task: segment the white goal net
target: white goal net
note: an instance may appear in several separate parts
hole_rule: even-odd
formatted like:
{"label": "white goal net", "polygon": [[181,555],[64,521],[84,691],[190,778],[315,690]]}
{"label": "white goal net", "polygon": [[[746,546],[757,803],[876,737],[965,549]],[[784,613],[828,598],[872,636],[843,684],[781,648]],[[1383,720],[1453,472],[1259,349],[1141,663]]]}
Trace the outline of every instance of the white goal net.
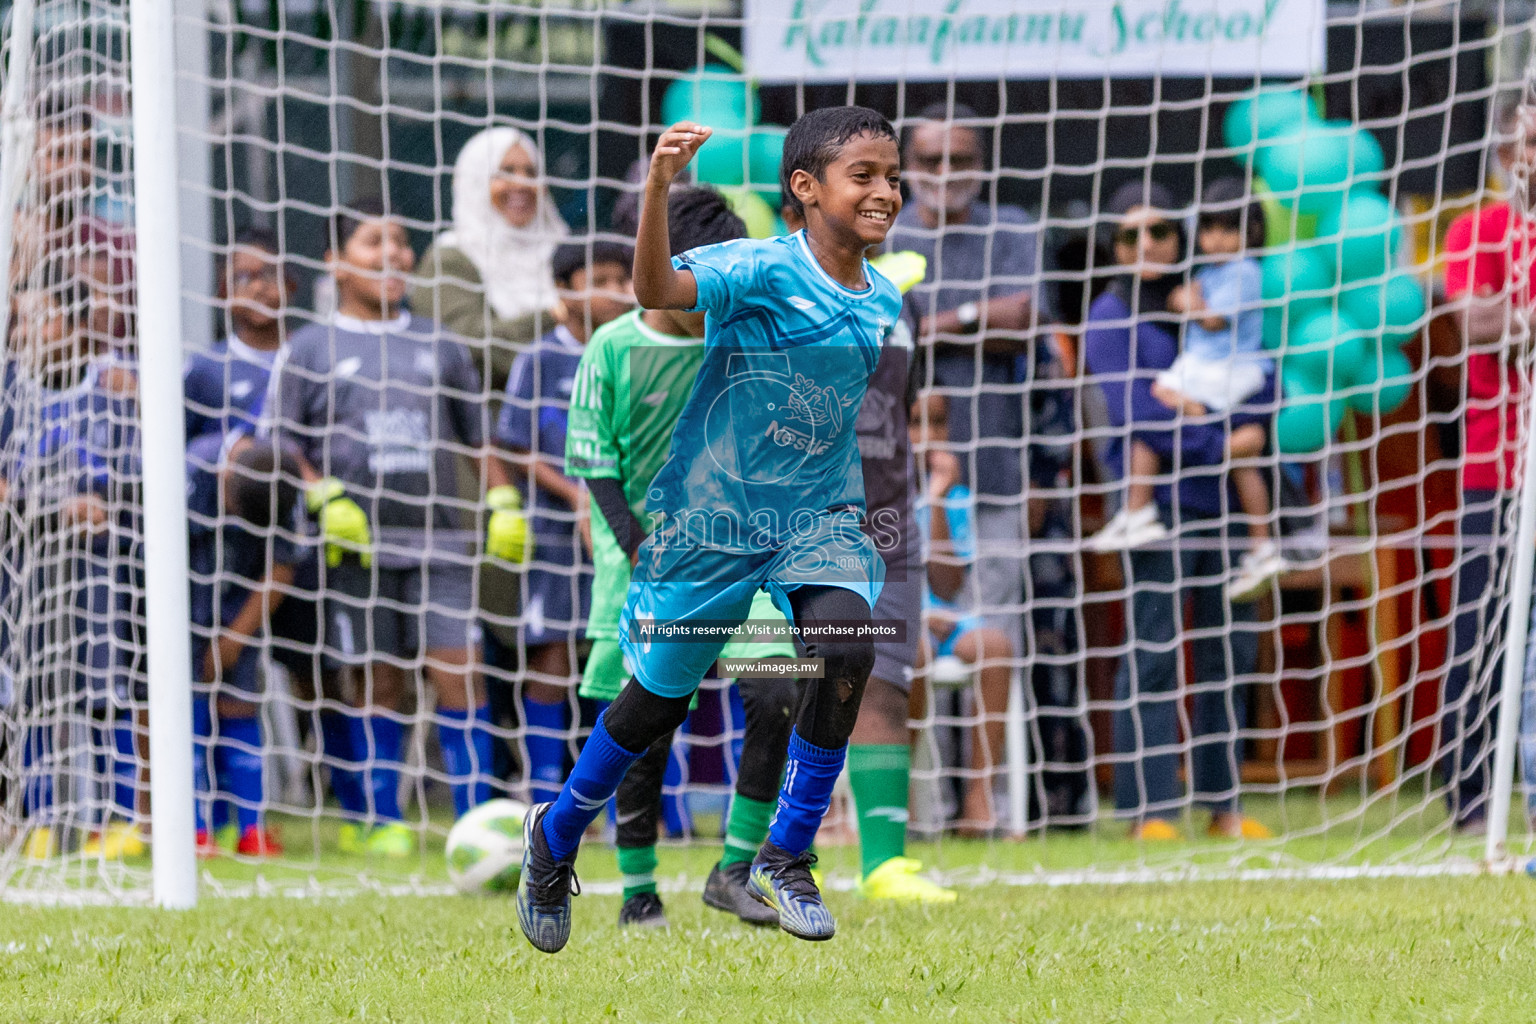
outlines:
{"label": "white goal net", "polygon": [[[717,129],[695,169],[759,236],[780,233],[779,158],[785,128],[807,109],[854,102],[884,113],[901,135],[907,198],[888,248],[925,254],[925,276],[909,293],[919,425],[910,481],[919,511],[902,522],[934,591],[906,616],[925,653],[911,673],[910,851],[952,882],[1474,870],[1528,847],[1525,772],[1536,768],[1536,696],[1519,702],[1529,551],[1516,545],[1528,433],[1530,230],[1525,184],[1536,146],[1525,82],[1533,7],[1525,0],[1395,5],[1347,0],[1092,1],[1016,0],[414,2],[162,0],[139,20],[175,43],[175,94],[156,113],[175,129],[177,210],[135,203],[130,5],[106,0],[8,0],[0,171],[9,269],[0,434],[0,897],[23,899],[147,898],[154,845],[150,680],[185,679],[192,692],[198,876],[206,893],[446,886],[445,834],[466,807],[489,798],[548,799],[601,711],[595,695],[624,671],[585,630],[599,606],[583,483],[566,473],[565,440],[580,345],[610,315],[644,160],[663,125],[687,116]],[[673,751],[660,818],[663,875],[689,874],[721,839],[747,721],[737,683],[710,678]],[[186,447],[192,665],[150,664],[142,427],[179,417]],[[186,363],[183,411],[140,402],[139,353],[172,347]],[[836,885],[857,874],[858,815],[850,796],[836,801],[818,844]],[[485,530],[507,482],[529,521],[527,555],[486,549]],[[137,315],[147,290],[178,297],[182,337],[149,336]],[[147,265],[139,240],[179,223],[179,266]],[[889,439],[906,444],[900,387],[878,398]],[[942,496],[931,485],[947,459],[959,475]]]}

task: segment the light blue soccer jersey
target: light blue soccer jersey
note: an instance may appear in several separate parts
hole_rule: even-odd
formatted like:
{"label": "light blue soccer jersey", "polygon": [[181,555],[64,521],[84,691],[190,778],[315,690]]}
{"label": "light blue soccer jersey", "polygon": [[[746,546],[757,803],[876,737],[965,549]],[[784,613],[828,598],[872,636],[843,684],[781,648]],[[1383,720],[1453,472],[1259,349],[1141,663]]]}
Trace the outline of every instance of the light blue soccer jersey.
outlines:
{"label": "light blue soccer jersey", "polygon": [[746,553],[779,548],[828,508],[863,508],[864,496],[855,422],[883,340],[900,313],[901,299],[896,287],[865,262],[866,289],[853,290],[836,283],[811,255],[803,231],[792,235],[764,240],[741,239],[698,248],[673,259],[676,267],[691,271],[697,283],[698,309],[706,312],[705,356],[691,395],[674,430],[669,457],[653,481],[648,508],[663,513],[666,530],[677,542]]}

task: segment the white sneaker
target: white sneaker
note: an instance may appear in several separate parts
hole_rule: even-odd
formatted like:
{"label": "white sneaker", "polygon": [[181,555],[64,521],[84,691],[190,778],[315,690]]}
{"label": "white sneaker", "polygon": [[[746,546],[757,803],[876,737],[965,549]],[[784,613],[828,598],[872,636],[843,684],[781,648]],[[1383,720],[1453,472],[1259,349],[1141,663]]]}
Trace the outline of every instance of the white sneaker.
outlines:
{"label": "white sneaker", "polygon": [[1238,567],[1226,587],[1226,597],[1229,602],[1244,603],[1256,600],[1266,592],[1271,581],[1289,566],[1274,541],[1267,540],[1242,556]]}
{"label": "white sneaker", "polygon": [[1158,516],[1158,507],[1153,503],[1130,512],[1124,528],[1123,549],[1132,550],[1166,540],[1171,535]]}
{"label": "white sneaker", "polygon": [[1168,532],[1159,519],[1156,505],[1149,505],[1133,510],[1121,508],[1104,527],[1084,543],[1090,552],[1104,553],[1129,550],[1164,539],[1168,536]]}

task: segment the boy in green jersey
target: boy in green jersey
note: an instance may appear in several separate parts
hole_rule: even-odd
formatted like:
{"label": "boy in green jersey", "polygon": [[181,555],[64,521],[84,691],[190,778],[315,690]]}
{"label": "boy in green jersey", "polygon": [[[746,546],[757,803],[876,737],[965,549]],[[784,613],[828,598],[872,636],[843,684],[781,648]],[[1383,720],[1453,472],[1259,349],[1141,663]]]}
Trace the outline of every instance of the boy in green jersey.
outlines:
{"label": "boy in green jersey", "polygon": [[[579,691],[580,696],[606,702],[616,698],[629,677],[618,643],[618,618],[629,588],[634,553],[648,531],[645,500],[652,480],[668,455],[674,426],[691,393],[704,352],[704,314],[652,309],[628,313],[595,332],[583,353],[571,397],[566,452],[566,472],[585,479],[596,511],[591,526],[595,572],[587,635],[593,644]],[[753,924],[775,925],[778,914],[748,896],[746,882],[749,865],[766,835],[782,773],[797,696],[796,678],[787,675],[752,678],[741,687],[747,721],[736,790],[728,818],[724,854],[706,882],[704,902]],[[659,739],[628,772],[617,793],[617,849],[625,886],[620,925],[665,926],[666,920],[654,879],[658,816],[672,736]],[[678,187],[669,196],[669,239],[674,253],[745,236],[745,228],[718,193],[706,188]],[[731,642],[721,658],[795,658],[793,641],[781,636]],[[749,619],[785,622],[766,592],[758,592]]]}

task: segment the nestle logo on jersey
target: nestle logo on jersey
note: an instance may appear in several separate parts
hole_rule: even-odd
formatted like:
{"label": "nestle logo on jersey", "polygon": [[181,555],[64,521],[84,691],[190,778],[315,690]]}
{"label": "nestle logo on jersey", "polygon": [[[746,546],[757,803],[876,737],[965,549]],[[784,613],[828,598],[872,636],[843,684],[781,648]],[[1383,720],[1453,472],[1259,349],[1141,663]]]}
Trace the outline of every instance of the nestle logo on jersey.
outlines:
{"label": "nestle logo on jersey", "polygon": [[782,426],[776,421],[772,421],[764,434],[781,447],[793,448],[811,455],[820,455],[832,448],[831,441],[819,441],[814,437],[795,430],[787,426]]}

